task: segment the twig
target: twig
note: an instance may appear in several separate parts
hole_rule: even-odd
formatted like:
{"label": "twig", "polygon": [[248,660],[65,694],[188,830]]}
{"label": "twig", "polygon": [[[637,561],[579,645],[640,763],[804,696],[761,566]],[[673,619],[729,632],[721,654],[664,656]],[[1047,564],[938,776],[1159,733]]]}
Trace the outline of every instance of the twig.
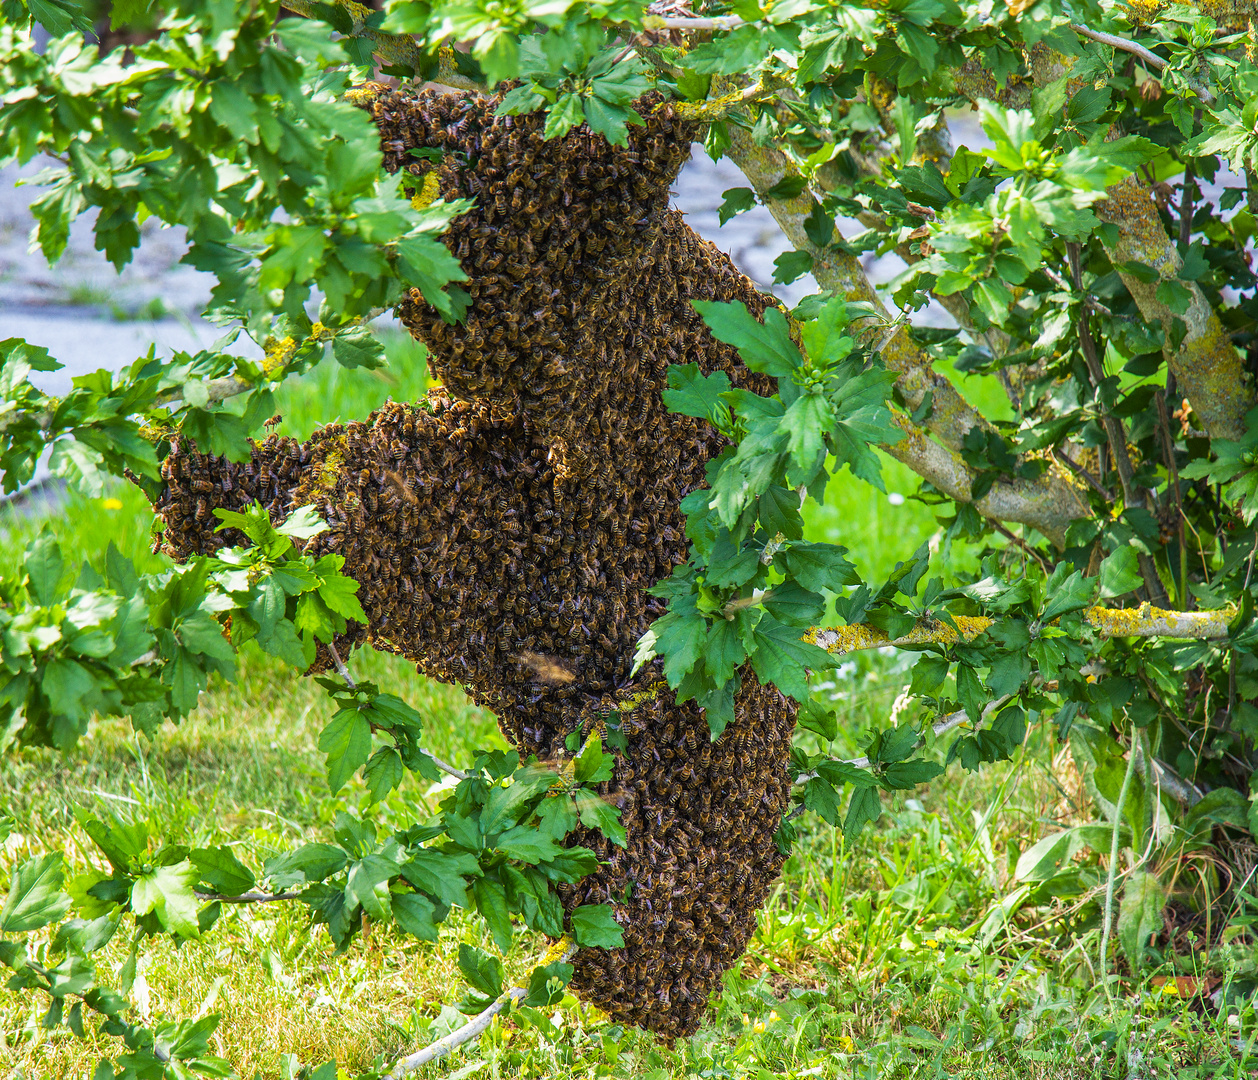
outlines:
{"label": "twig", "polygon": [[[1071,29],[1090,39],[1136,56],[1160,73],[1169,66],[1168,62],[1137,42],[1107,33],[1093,30],[1077,24],[1071,24]],[[1214,94],[1205,87],[1194,80],[1190,80],[1189,85],[1205,105],[1212,105],[1216,99]]]}
{"label": "twig", "polygon": [[[461,780],[468,779],[470,774],[442,760],[425,748],[420,747],[420,752],[426,756],[442,771]],[[339,654],[334,643],[329,641],[328,648],[336,669],[351,689],[356,689],[357,685]]]}
{"label": "twig", "polygon": [[300,893],[292,891],[272,894],[256,892],[251,892],[233,896],[210,893],[195,892],[198,900],[218,902],[228,904],[245,904],[277,902],[300,898]]}
{"label": "twig", "polygon": [[1019,537],[1004,525],[998,522],[992,522],[995,529],[1022,550],[1026,554],[1032,556],[1046,573],[1051,573],[1051,568],[1046,559],[1023,539]]}
{"label": "twig", "polygon": [[1113,494],[1093,477],[1090,472],[1079,465],[1063,453],[1059,458],[1055,452],[1050,451],[1053,461],[1066,467],[1077,476],[1084,480],[1088,485],[1108,503],[1113,503]]}
{"label": "twig", "polygon": [[[464,1025],[413,1054],[401,1060],[388,1075],[388,1080],[396,1080],[432,1061],[439,1059],[458,1047],[477,1037],[487,1029],[495,1016],[509,1005],[522,1000],[528,993],[527,988],[511,987],[500,996],[495,1002]],[[569,942],[560,955],[560,962],[566,962],[575,954],[578,946]]]}
{"label": "twig", "polygon": [[734,30],[746,22],[740,17],[735,15],[726,16],[686,18],[666,17],[647,15],[642,22],[645,30],[716,31]]}
{"label": "twig", "polygon": [[328,647],[330,654],[339,673],[346,682],[350,689],[357,689],[357,685],[339,654],[334,642],[329,642]]}
{"label": "twig", "polygon": [[[966,722],[968,715],[963,709],[946,716],[931,726],[935,737],[939,737]],[[839,763],[854,766],[858,768],[868,768],[872,763],[870,758],[865,756],[855,759],[832,759]],[[1010,699],[1011,695],[1006,695],[990,703],[984,708],[980,722],[985,721],[992,711],[1004,704]],[[801,774],[795,780],[797,787],[820,775],[815,771]],[[915,743],[914,750],[922,747],[926,740],[922,738]]]}
{"label": "twig", "polygon": [[[1121,421],[1113,415],[1099,398],[1105,376],[1100,356],[1090,328],[1088,315],[1086,309],[1080,313],[1077,325],[1080,349],[1097,392],[1102,421],[1122,487],[1125,507],[1136,505],[1136,494],[1133,484],[1134,473],[1126,446],[1126,433]],[[1151,558],[1143,552],[1137,552],[1138,565],[1150,598],[1154,603],[1162,605],[1168,602],[1164,589]],[[1069,241],[1066,246],[1075,289],[1082,293],[1082,272],[1079,243]]]}

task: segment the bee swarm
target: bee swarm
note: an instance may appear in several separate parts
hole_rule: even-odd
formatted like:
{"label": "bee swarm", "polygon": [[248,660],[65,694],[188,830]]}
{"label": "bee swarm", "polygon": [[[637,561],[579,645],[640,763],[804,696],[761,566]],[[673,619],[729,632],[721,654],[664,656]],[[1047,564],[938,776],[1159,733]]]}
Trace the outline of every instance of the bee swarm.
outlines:
{"label": "bee swarm", "polygon": [[[614,147],[582,126],[547,144],[541,116],[496,117],[497,99],[378,88],[368,106],[381,132],[386,166],[414,174],[416,189],[435,167],[442,197],[476,200],[444,237],[469,277],[470,308],[462,325],[449,325],[413,290],[399,312],[414,336],[428,346],[436,386],[419,405],[388,403],[365,421],[325,427],[304,444],[272,434],[240,466],[176,441],[164,466],[165,489],[159,501],[168,551],[182,558],[240,540],[230,532],[216,533],[212,509],[261,501],[277,520],[297,506],[311,503],[331,526],[307,550],[341,552],[371,625],[352,627],[337,647],[369,641],[410,658],[425,675],[464,686],[475,701],[493,710],[521,756],[562,754],[565,737],[659,675],[628,677],[637,640],[664,606],[645,592],[688,556],[679,500],[704,482],[704,466],[724,442],[708,424],[668,413],[661,401],[668,365],[694,362],[758,393],[774,393],[772,380],[742,368],[734,349],[713,340],[690,301],[739,299],[760,316],[767,302],[721,252],[692,232],[667,200],[695,132],[652,95],[638,104],[647,126],[630,128],[628,147]],[[581,949],[573,986],[613,1016],[675,1038],[695,1031],[711,991],[745,948],[756,914],[784,860],[773,841],[790,793],[787,765],[795,709],[775,689],[761,687],[748,666],[736,702],[736,720],[715,744],[694,702],[679,706],[667,691],[625,716],[628,749],[602,794],[621,807],[629,845],[623,851],[596,833],[579,834],[607,863],[564,895],[564,905],[612,902],[626,941],[624,950]],[[421,146],[444,151],[436,165],[405,153]]]}

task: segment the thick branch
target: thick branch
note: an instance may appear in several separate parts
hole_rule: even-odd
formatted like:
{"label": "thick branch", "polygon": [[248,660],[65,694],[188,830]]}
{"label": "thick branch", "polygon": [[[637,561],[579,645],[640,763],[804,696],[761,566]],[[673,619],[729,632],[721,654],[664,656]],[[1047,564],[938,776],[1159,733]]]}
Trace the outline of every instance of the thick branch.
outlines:
{"label": "thick branch", "polygon": [[[744,173],[795,249],[809,253],[813,260],[813,273],[820,286],[843,294],[850,300],[868,302],[885,315],[886,308],[856,257],[830,248],[823,250],[809,240],[804,223],[813,210],[814,200],[807,188],[793,199],[771,198],[767,193],[784,179],[799,175],[796,166],[775,146],[757,146],[748,131],[732,127],[727,155]],[[961,396],[947,379],[931,370],[932,358],[912,341],[907,328],[902,326],[881,350],[888,368],[899,372],[898,387],[911,408],[916,409],[930,391],[933,405],[925,426],[950,446],[958,449],[970,427],[987,427],[982,417]],[[868,332],[872,336],[878,332],[876,328]],[[835,240],[842,241],[836,230]]]}
{"label": "thick branch", "polygon": [[[1176,319],[1182,319],[1188,330],[1178,351],[1166,350],[1167,363],[1211,438],[1240,439],[1244,432],[1243,417],[1253,403],[1254,391],[1226,328],[1195,282],[1179,282],[1191,295],[1188,311],[1179,316],[1156,293],[1161,282],[1177,279],[1183,260],[1159,218],[1150,187],[1132,175],[1107,189],[1109,198],[1095,207],[1098,217],[1119,227],[1118,242],[1104,245],[1107,254],[1147,322],[1160,323],[1167,338]],[[1070,73],[1076,60],[1038,45],[1030,53],[1029,66],[1034,83],[1043,87]],[[1160,280],[1144,282],[1123,268],[1130,262],[1142,263],[1156,270]],[[1122,133],[1111,129],[1111,139]]]}
{"label": "thick branch", "polygon": [[902,441],[883,447],[888,454],[908,467],[950,498],[960,502],[972,502],[983,516],[993,521],[1025,524],[1036,529],[1060,549],[1064,546],[1066,532],[1072,519],[1088,514],[1087,506],[1076,487],[1062,474],[1049,473],[1037,481],[1015,480],[998,480],[981,499],[974,501],[971,494],[974,474],[957,453],[933,441],[907,417],[893,413],[893,420],[906,436]]}
{"label": "thick branch", "polygon": [[[1085,613],[1085,620],[1105,637],[1160,637],[1195,640],[1225,638],[1228,633],[1228,624],[1237,612],[1234,607],[1198,612],[1170,611],[1146,604],[1134,609],[1091,607]],[[956,629],[936,620],[924,620],[908,633],[893,639],[880,629],[866,624],[810,630],[802,638],[836,655],[880,647],[909,647],[930,644],[951,644],[972,640],[991,626],[994,620],[979,616],[957,616]]]}

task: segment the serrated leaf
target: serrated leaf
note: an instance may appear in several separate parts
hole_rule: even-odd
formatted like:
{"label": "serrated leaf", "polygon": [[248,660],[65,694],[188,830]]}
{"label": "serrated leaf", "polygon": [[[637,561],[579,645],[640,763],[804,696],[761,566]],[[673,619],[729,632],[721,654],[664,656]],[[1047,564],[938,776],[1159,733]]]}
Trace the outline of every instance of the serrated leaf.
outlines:
{"label": "serrated leaf", "polygon": [[405,893],[393,893],[391,897],[391,912],[394,920],[403,931],[421,940],[436,941],[439,936],[434,904],[426,897],[418,893],[409,892]]}
{"label": "serrated leaf", "polygon": [[50,852],[40,857],[23,862],[12,874],[10,888],[4,905],[0,912],[0,933],[20,933],[38,929],[62,918],[70,908],[72,898],[61,890],[64,882],[63,855],[59,852]]}
{"label": "serrated leaf", "polygon": [[623,930],[615,920],[611,906],[607,904],[577,906],[571,913],[571,926],[576,943],[584,947],[619,948],[624,946]]}
{"label": "serrated leaf", "polygon": [[586,790],[578,790],[574,795],[576,810],[582,824],[589,828],[596,829],[614,843],[623,848],[627,846],[627,835],[624,826],[620,824],[620,811],[594,792]]}
{"label": "serrated leaf", "polygon": [[478,948],[465,943],[460,945],[458,959],[459,968],[469,985],[488,997],[495,999],[503,992],[503,969],[498,959]]}
{"label": "serrated leaf", "polygon": [[372,736],[369,722],[356,709],[342,709],[336,713],[320,734],[318,745],[319,750],[327,755],[327,767],[329,788],[333,794],[339,791],[358,768],[365,764],[371,751]]}
{"label": "serrated leaf", "polygon": [[787,573],[806,588],[816,592],[838,592],[846,586],[860,584],[860,578],[854,566],[846,557],[846,549],[831,544],[804,542],[796,542],[791,545],[785,555]]}
{"label": "serrated leaf", "polygon": [[193,889],[199,879],[199,871],[188,859],[172,865],[160,867],[137,878],[131,890],[131,907],[134,914],[139,915],[155,912],[161,924],[167,931],[186,938],[196,939],[200,937],[197,913],[198,902]]}
{"label": "serrated leaf", "polygon": [[1130,546],[1124,546],[1115,550],[1101,562],[1099,570],[1100,590],[1100,598],[1113,598],[1138,589],[1145,583],[1140,572],[1138,554],[1135,548]]}
{"label": "serrated leaf", "polygon": [[877,820],[883,810],[877,787],[857,787],[853,790],[843,828],[845,843],[850,844],[854,842],[867,825]]}
{"label": "serrated leaf", "polygon": [[802,364],[802,357],[790,336],[785,317],[777,308],[766,308],[763,324],[751,314],[743,302],[692,301],[692,305],[700,314],[716,339],[736,347],[744,363],[751,370],[775,376],[788,376]]}
{"label": "serrated leaf", "polygon": [[200,880],[208,884],[213,892],[227,896],[237,896],[250,890],[257,883],[253,873],[240,861],[229,847],[224,845],[210,848],[195,848],[188,855],[197,870]]}

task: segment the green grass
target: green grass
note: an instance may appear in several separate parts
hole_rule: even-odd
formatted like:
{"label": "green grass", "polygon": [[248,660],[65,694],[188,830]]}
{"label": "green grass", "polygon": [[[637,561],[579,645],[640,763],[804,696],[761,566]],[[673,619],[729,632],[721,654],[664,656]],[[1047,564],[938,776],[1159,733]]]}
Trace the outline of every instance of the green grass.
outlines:
{"label": "green grass", "polygon": [[[1092,813],[1071,769],[1040,724],[1014,761],[969,775],[956,766],[911,798],[892,799],[881,821],[848,850],[837,833],[805,816],[796,850],[762,912],[747,952],[729,974],[702,1030],[670,1049],[643,1032],[623,1028],[570,996],[550,1013],[521,1010],[423,1076],[644,1077],[654,1080],[749,1077],[924,1078],[1240,1077],[1255,1075],[1233,1043],[1255,1033],[1253,1007],[1243,998],[1231,1024],[1211,1003],[1165,995],[1147,979],[1125,979],[1112,1004],[1096,986],[1097,930],[1048,905],[1000,916],[1017,856],[1047,831]],[[0,856],[0,868],[48,850],[63,850],[76,868],[92,856],[73,820],[74,805],[95,805],[147,819],[161,836],[177,843],[238,845],[247,861],[326,835],[337,809],[363,809],[361,782],[330,798],[315,740],[330,712],[320,689],[246,649],[237,684],[214,681],[194,716],[147,742],[121,721],[100,721],[69,754],[27,750],[0,761],[0,809],[17,823]],[[213,1046],[245,1076],[280,1077],[287,1052],[314,1063],[334,1056],[351,1075],[374,1061],[422,1045],[457,1021],[450,1006],[462,993],[455,960],[460,941],[489,945],[481,926],[456,912],[433,945],[376,926],[340,957],[297,907],[273,905],[229,911],[204,943],[147,946],[132,997],[138,1017],[223,1015]],[[808,520],[815,536],[848,545],[855,562],[874,580],[938,532],[928,509],[910,499],[900,504],[843,474]],[[328,418],[364,416],[388,397],[413,398],[425,385],[417,350],[398,339],[386,372],[345,372],[324,364],[281,396],[284,430],[301,437]],[[427,746],[444,758],[467,762],[477,747],[505,745],[490,714],[471,705],[459,689],[430,682],[397,658],[363,650],[352,659],[355,670],[406,698],[425,716]],[[89,1076],[97,1046],[40,1029],[38,1004],[0,989],[0,1079]],[[121,487],[104,499],[71,498],[47,523],[69,553],[95,561],[110,540],[148,569],[155,568],[143,496]],[[819,688],[842,706],[843,728],[832,749],[843,757],[859,753],[863,731],[888,722],[913,658],[860,652]],[[434,802],[429,786],[413,777],[371,814],[385,828],[424,817]],[[0,574],[12,574],[27,539],[46,523],[9,514],[0,518]],[[509,976],[526,974],[545,942],[523,933],[508,960]],[[1225,976],[1254,961],[1225,947],[1193,962]],[[911,474],[888,460],[887,491],[911,495]],[[126,957],[121,941],[108,945],[102,970],[117,970]],[[973,553],[957,548],[951,568],[970,565]]]}

